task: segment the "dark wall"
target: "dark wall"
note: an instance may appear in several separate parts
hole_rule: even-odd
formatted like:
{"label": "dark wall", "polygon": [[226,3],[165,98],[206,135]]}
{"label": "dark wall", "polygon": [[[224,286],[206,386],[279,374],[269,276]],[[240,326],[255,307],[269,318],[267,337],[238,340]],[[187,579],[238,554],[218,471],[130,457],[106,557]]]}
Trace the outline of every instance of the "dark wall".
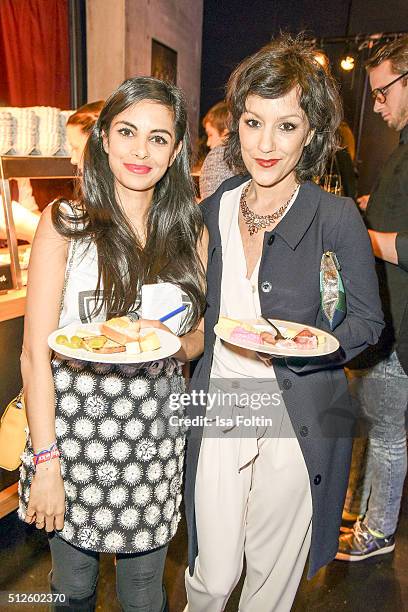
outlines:
{"label": "dark wall", "polygon": [[251,54],[269,41],[271,37],[280,31],[298,32],[304,30],[313,35],[328,37],[343,35],[346,29],[348,0],[336,0],[337,9],[333,10],[333,2],[317,0],[297,0],[291,1],[281,0],[204,0],[201,115],[205,114],[209,107],[223,97],[225,84],[232,70],[243,58]]}
{"label": "dark wall", "polygon": [[402,0],[374,0],[344,0],[291,0],[204,0],[203,42],[202,53],[202,78],[201,115],[205,114],[209,107],[223,97],[225,83],[232,70],[243,58],[257,50],[281,30],[296,33],[303,30],[312,36],[323,38],[342,36],[346,35],[348,12],[350,8],[349,34],[369,34],[379,32],[393,32],[408,31],[408,0]]}
{"label": "dark wall", "polygon": [[[380,33],[408,31],[408,4],[407,0],[388,0],[385,2],[382,0],[352,0],[352,8],[350,16],[350,26],[349,30],[350,34],[367,33]],[[332,6],[337,4],[337,2],[333,2]]]}

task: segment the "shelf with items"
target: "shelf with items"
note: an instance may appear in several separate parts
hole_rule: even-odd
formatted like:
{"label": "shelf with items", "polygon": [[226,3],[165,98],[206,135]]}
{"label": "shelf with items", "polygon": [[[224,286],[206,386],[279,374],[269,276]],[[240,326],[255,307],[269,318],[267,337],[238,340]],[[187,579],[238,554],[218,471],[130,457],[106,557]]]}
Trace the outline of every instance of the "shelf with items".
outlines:
{"label": "shelf with items", "polygon": [[30,156],[23,157],[15,156],[0,156],[0,191],[2,198],[6,228],[7,241],[10,254],[11,276],[14,289],[21,289],[22,285],[21,270],[18,255],[17,238],[13,216],[10,186],[9,181],[13,179],[23,178],[38,179],[73,179],[76,175],[76,169],[70,162],[70,158],[66,157],[52,157]]}

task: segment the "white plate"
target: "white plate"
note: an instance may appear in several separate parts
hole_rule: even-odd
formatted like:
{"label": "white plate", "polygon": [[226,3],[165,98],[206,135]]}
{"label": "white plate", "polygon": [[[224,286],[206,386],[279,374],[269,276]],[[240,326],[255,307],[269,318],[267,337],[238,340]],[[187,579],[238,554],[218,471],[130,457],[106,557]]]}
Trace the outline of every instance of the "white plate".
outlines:
{"label": "white plate", "polygon": [[[332,335],[320,329],[308,325],[282,320],[271,319],[273,323],[277,326],[284,336],[287,328],[298,332],[306,328],[320,336],[324,336],[325,340],[317,349],[296,349],[284,347],[281,348],[270,345],[262,345],[249,342],[231,342],[229,337],[230,333],[217,324],[214,328],[215,334],[224,341],[238,347],[250,350],[283,357],[315,357],[327,355],[336,351],[340,347],[338,340]],[[256,328],[258,332],[265,331],[274,333],[272,327],[258,320],[242,320]]]}
{"label": "white plate", "polygon": [[[57,335],[65,335],[69,338],[76,334],[78,329],[94,332],[100,332],[99,323],[83,324],[74,322],[66,326],[53,332],[48,338],[48,346],[58,354],[73,359],[102,363],[125,364],[144,363],[163,359],[172,355],[178,351],[181,345],[179,338],[170,333],[160,329],[154,329],[160,339],[161,347],[153,351],[148,351],[135,355],[124,352],[108,354],[90,352],[83,348],[75,349],[55,343]],[[153,328],[146,328],[143,333],[154,330]]]}

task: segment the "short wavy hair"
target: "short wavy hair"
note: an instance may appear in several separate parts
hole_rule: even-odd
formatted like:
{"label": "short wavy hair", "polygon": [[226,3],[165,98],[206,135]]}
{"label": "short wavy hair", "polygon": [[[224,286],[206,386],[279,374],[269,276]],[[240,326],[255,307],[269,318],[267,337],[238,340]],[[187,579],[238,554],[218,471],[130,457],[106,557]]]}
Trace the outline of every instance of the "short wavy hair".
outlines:
{"label": "short wavy hair", "polygon": [[341,101],[336,83],[329,70],[323,68],[315,58],[316,51],[311,43],[301,35],[295,38],[285,34],[280,36],[251,56],[242,61],[233,72],[228,82],[226,99],[230,113],[230,131],[227,137],[225,159],[236,172],[245,174],[247,170],[242,159],[239,135],[239,119],[245,111],[248,96],[253,95],[273,99],[283,96],[297,86],[299,87],[299,102],[309,122],[310,126],[315,132],[311,141],[305,148],[296,167],[296,177],[301,182],[323,174],[328,161],[338,148],[338,135],[337,131],[343,117]]}
{"label": "short wavy hair", "polygon": [[94,102],[88,103],[78,108],[68,119],[67,126],[79,126],[82,132],[89,135],[91,132],[101,112],[104,105],[104,100],[100,100]]}
{"label": "short wavy hair", "polygon": [[229,114],[227,105],[225,101],[220,101],[210,108],[202,120],[202,124],[205,129],[207,123],[209,123],[218,131],[220,135],[228,128],[228,124]]}
{"label": "short wavy hair", "polygon": [[372,57],[367,60],[365,66],[368,71],[378,66],[384,61],[389,60],[391,63],[392,68],[394,72],[402,74],[408,71],[408,35],[395,39],[395,40],[380,47]]}

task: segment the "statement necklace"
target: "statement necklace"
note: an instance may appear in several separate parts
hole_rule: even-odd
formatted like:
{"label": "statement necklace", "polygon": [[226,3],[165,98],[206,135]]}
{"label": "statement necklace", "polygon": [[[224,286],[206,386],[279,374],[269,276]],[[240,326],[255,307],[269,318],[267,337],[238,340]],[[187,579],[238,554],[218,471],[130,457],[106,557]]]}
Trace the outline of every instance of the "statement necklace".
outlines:
{"label": "statement necklace", "polygon": [[298,187],[296,187],[286,203],[285,203],[275,212],[269,215],[259,215],[250,210],[246,201],[247,194],[252,182],[250,181],[242,193],[240,200],[240,208],[244,221],[248,227],[248,231],[251,237],[255,233],[256,233],[261,229],[263,229],[275,223],[278,219],[282,217],[293,197]]}

